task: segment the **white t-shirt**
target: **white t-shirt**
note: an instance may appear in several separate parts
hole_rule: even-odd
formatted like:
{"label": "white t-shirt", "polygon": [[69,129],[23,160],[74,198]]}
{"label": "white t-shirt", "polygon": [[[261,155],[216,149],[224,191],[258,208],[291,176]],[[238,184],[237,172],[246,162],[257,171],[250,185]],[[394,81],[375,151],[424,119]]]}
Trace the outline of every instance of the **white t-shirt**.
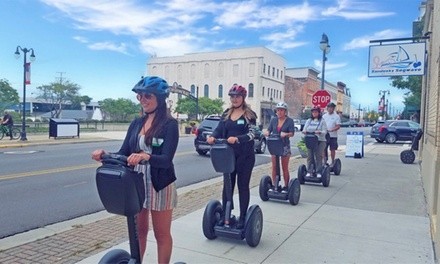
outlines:
{"label": "white t-shirt", "polygon": [[[324,119],[327,125],[327,129],[330,130],[334,129],[336,126],[341,124],[341,120],[339,115],[337,113],[333,112],[333,114],[326,113],[323,115],[323,119]],[[334,131],[330,132],[329,130],[330,137],[332,137],[336,138],[338,133],[336,132],[338,131]]]}

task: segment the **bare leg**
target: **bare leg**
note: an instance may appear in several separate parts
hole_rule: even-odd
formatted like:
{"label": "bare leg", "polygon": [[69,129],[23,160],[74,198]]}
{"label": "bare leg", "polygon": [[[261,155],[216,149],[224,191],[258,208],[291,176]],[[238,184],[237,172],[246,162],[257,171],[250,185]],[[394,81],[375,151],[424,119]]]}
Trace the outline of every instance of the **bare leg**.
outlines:
{"label": "bare leg", "polygon": [[283,186],[288,186],[288,185],[290,178],[289,168],[288,167],[289,163],[290,155],[286,156],[281,157],[281,161],[283,173],[284,183],[286,184]]}
{"label": "bare leg", "polygon": [[329,151],[331,152],[331,156],[332,164],[334,163],[335,159],[336,151],[334,150]]}
{"label": "bare leg", "polygon": [[161,263],[167,264],[170,262],[173,242],[171,234],[171,230],[172,214],[173,210],[159,211],[151,211],[153,224],[153,227],[156,240],[157,241],[158,263],[163,264]]}
{"label": "bare leg", "polygon": [[137,217],[137,226],[139,243],[140,251],[141,263],[143,258],[143,257],[146,250],[146,246],[147,238],[149,227],[149,212],[147,209],[143,208]]}
{"label": "bare leg", "polygon": [[276,159],[274,155],[271,156],[272,164],[272,184],[275,185],[276,177]]}

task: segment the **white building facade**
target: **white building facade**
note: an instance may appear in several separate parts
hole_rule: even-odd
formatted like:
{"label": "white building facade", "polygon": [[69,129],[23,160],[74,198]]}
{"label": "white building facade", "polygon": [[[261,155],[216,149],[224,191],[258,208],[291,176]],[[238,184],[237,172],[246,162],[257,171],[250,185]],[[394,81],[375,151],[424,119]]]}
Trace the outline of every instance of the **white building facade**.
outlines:
{"label": "white building facade", "polygon": [[[171,85],[176,82],[197,97],[198,90],[198,97],[208,97],[212,99],[221,98],[225,103],[223,108],[229,107],[229,99],[228,92],[230,88],[235,83],[239,84],[247,88],[248,94],[246,101],[257,114],[259,118],[256,123],[267,123],[270,117],[271,109],[276,103],[284,100],[285,61],[283,57],[264,47],[253,47],[249,48],[243,48],[214,52],[193,53],[180,56],[164,57],[152,57],[147,64],[147,74],[163,77]],[[169,100],[172,110],[181,95],[176,94],[171,94]]]}

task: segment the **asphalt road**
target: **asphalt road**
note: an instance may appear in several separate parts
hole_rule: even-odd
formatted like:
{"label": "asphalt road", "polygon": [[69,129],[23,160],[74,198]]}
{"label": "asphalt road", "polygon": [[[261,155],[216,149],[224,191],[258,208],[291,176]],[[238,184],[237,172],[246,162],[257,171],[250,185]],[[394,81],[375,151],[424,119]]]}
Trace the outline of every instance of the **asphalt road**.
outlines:
{"label": "asphalt road", "polygon": [[[91,159],[90,154],[94,149],[103,148],[109,151],[117,151],[123,141],[112,141],[108,142],[39,146],[10,149],[3,149],[0,155],[0,210],[1,214],[0,229],[0,238],[5,237],[50,224],[59,222],[103,210],[102,206],[97,193],[95,181],[95,170],[100,164]],[[180,187],[221,176],[213,170],[209,156],[199,156],[194,150],[192,137],[181,137],[174,162],[178,178],[176,186]],[[269,162],[270,155],[257,155],[256,165]]]}
{"label": "asphalt road", "polygon": [[[95,170],[100,164],[91,160],[90,153],[97,148],[103,148],[111,152],[117,151],[123,141],[110,141],[108,142],[36,146],[24,148],[4,149],[0,153],[0,238],[6,237],[33,229],[103,210],[102,206],[97,193],[95,181]],[[180,187],[222,176],[214,171],[208,156],[199,156],[195,151],[193,145],[193,137],[181,137],[174,162],[177,174],[177,186]],[[356,130],[368,133],[369,128],[342,128],[340,134],[339,141],[340,145],[345,145],[345,135],[347,130]],[[267,150],[265,154],[256,154],[256,165],[270,162],[270,156]],[[301,137],[301,133],[297,133],[291,141],[293,155],[299,154],[295,144]],[[375,141],[366,136],[367,142]]]}

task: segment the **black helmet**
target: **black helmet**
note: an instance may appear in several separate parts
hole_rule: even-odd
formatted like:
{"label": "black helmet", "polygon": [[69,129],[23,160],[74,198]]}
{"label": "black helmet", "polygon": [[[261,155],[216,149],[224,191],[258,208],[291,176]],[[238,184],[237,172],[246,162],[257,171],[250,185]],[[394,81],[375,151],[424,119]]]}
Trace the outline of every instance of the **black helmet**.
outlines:
{"label": "black helmet", "polygon": [[331,103],[327,104],[327,107],[336,107],[336,106],[333,102],[329,102]]}

